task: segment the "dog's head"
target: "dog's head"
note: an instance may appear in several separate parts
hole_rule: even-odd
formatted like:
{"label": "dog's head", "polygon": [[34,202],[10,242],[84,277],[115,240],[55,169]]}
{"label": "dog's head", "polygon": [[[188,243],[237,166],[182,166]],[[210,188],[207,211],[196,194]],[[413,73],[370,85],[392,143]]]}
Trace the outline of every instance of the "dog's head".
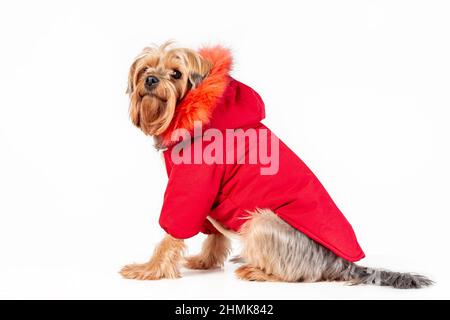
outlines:
{"label": "dog's head", "polygon": [[159,136],[168,128],[173,118],[176,106],[181,99],[186,95],[188,91],[194,89],[208,74],[211,68],[211,63],[201,57],[200,54],[193,50],[182,48],[172,48],[170,42],[161,46],[145,48],[132,64],[130,68],[128,82],[128,88],[127,92],[130,96],[130,117],[134,125],[141,129],[145,134],[153,136]]}

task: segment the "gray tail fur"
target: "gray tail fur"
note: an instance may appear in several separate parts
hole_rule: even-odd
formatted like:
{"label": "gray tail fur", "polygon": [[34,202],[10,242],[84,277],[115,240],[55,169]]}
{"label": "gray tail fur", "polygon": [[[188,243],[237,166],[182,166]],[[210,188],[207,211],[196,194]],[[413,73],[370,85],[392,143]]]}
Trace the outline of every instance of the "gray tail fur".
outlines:
{"label": "gray tail fur", "polygon": [[432,285],[435,282],[424,276],[411,273],[403,273],[365,267],[357,265],[352,263],[348,263],[346,268],[341,272],[341,280],[348,281],[354,284],[366,284],[384,286],[389,286],[400,289],[416,289]]}

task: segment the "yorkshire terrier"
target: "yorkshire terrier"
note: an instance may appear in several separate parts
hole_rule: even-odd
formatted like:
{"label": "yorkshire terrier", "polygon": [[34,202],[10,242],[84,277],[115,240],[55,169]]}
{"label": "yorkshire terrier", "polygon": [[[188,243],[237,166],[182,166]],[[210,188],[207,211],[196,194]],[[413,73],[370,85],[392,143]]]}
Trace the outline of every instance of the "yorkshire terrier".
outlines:
{"label": "yorkshire terrier", "polygon": [[[231,237],[240,240],[243,250],[235,262],[243,264],[236,270],[237,278],[254,281],[314,282],[323,281],[343,281],[355,284],[370,284],[400,288],[418,288],[430,285],[432,281],[421,275],[388,271],[359,266],[354,263],[364,257],[352,228],[319,181],[304,163],[265,126],[260,122],[264,117],[264,103],[254,90],[229,76],[232,60],[229,50],[221,47],[204,48],[198,51],[174,47],[170,42],[163,45],[145,48],[132,64],[129,73],[127,91],[130,97],[130,117],[133,124],[145,134],[154,138],[156,149],[162,150],[169,178],[159,223],[167,233],[147,263],[126,265],[120,272],[124,278],[146,280],[181,277],[179,268],[182,263],[189,269],[209,269],[223,266],[231,250]],[[200,232],[208,234],[199,255],[184,257],[185,240]],[[272,159],[263,159],[269,148]],[[233,144],[241,138],[241,149]]]}

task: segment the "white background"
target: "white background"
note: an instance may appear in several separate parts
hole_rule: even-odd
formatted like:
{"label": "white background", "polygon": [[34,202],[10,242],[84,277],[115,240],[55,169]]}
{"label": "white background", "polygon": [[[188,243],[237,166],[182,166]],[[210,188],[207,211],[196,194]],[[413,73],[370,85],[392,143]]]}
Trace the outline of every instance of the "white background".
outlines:
{"label": "white background", "polygon": [[[2,3],[0,11],[0,298],[212,298],[263,298],[267,299],[332,298],[449,298],[449,169],[450,7],[447,1],[178,1],[146,1],[13,1]],[[255,88],[266,102],[267,116],[266,122],[316,173],[352,224],[368,257],[360,264],[424,273],[438,283],[429,289],[405,291],[367,286],[351,287],[336,283],[305,284],[253,283],[236,280],[233,273],[234,265],[227,264],[225,271],[195,272],[183,270],[183,279],[143,282],[121,279],[117,272],[125,263],[145,261],[163,234],[157,223],[167,177],[158,155],[152,148],[152,141],[132,126],[128,118],[128,98],[125,94],[128,66],[141,48],[152,43],[160,43],[171,38],[188,47],[219,43],[232,48],[235,58],[233,76]],[[198,251],[202,235],[188,241],[192,253]]]}

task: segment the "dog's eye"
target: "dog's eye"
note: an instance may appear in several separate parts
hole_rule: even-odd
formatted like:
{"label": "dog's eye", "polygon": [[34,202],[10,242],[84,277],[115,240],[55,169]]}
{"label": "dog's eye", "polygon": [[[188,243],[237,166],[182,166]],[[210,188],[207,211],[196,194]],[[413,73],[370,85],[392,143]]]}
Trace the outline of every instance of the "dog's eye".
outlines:
{"label": "dog's eye", "polygon": [[182,73],[180,71],[176,70],[174,70],[172,74],[172,78],[176,79],[180,79],[182,77]]}

